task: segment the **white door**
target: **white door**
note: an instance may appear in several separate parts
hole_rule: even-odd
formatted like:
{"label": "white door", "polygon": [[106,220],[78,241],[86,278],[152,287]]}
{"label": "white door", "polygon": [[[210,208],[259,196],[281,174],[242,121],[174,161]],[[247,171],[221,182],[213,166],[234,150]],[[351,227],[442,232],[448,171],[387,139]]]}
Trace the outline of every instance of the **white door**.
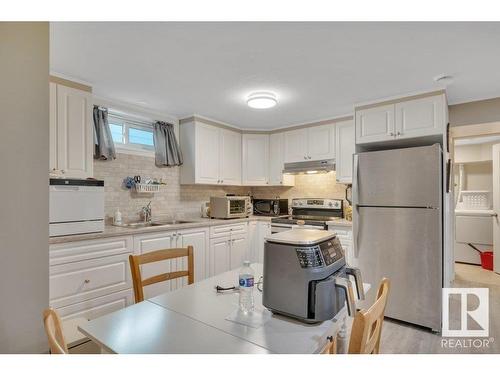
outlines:
{"label": "white door", "polygon": [[247,251],[248,249],[246,236],[236,236],[231,239],[231,245],[230,243],[231,248],[230,253],[230,269],[236,269],[240,268],[245,260],[250,260]]}
{"label": "white door", "polygon": [[355,115],[356,143],[358,144],[382,141],[393,140],[395,135],[395,105],[393,104],[358,110],[357,110]]}
{"label": "white door", "polygon": [[425,97],[423,98],[396,103],[395,108],[396,137],[400,139],[424,136],[438,134],[442,134],[445,124],[445,102],[444,95]]}
{"label": "white door", "polygon": [[218,184],[220,180],[219,176],[220,162],[220,129],[216,127],[208,125],[197,123],[196,128],[196,183],[205,184]]}
{"label": "white door", "polygon": [[[197,228],[193,229],[185,230],[178,232],[178,237],[177,246],[182,247],[193,246],[194,256],[194,281],[197,282],[208,277],[208,265],[207,258],[208,252],[207,245],[209,233],[207,228]],[[187,269],[187,259],[183,258],[181,263],[177,265],[185,268],[182,269]]]}
{"label": "white door", "polygon": [[338,122],[336,125],[336,180],[341,183],[352,183],[352,167],[353,155],[355,151],[354,125],[352,120],[348,120],[346,121]]}
{"label": "white door", "polygon": [[284,133],[284,163],[297,162],[307,160],[307,145],[308,147],[307,138],[308,133],[306,129],[299,129],[295,130],[288,131]]}
{"label": "white door", "polygon": [[495,144],[492,148],[493,170],[493,209],[494,213],[493,222],[493,240],[494,262],[494,270],[496,273],[500,273],[500,224],[499,220],[500,212],[500,144]]}
{"label": "white door", "polygon": [[[147,234],[134,236],[134,250],[141,254],[163,249],[167,249],[177,247],[177,237],[175,232],[164,232],[157,234]],[[141,275],[143,279],[165,273],[174,271],[177,267],[176,260],[168,260],[164,261],[141,265]],[[154,284],[144,287],[144,295],[146,299],[168,292],[177,288],[177,280],[167,281]]]}
{"label": "white door", "polygon": [[57,141],[56,145],[57,149],[56,153],[57,157],[57,169],[61,171],[62,175],[69,177],[83,178],[92,177],[93,171],[93,144],[94,146],[92,119],[92,98],[91,93],[60,85],[57,85],[57,118],[56,123]]}
{"label": "white door", "polygon": [[242,170],[243,178],[242,185],[266,185],[269,183],[268,179],[269,157],[269,135],[257,134],[245,134],[242,136],[243,144],[243,166]]}
{"label": "white door", "polygon": [[210,242],[210,276],[218,275],[219,274],[230,270],[230,241],[228,237],[221,237],[223,238],[212,239]]}
{"label": "white door", "polygon": [[312,127],[308,128],[308,139],[307,137],[308,151],[307,156],[308,160],[318,160],[331,159],[335,157],[335,124],[327,124],[329,125],[324,125]]}
{"label": "white door", "polygon": [[240,133],[224,129],[220,129],[221,149],[220,166],[220,179],[222,184],[229,185],[241,185],[241,143],[242,141]]}

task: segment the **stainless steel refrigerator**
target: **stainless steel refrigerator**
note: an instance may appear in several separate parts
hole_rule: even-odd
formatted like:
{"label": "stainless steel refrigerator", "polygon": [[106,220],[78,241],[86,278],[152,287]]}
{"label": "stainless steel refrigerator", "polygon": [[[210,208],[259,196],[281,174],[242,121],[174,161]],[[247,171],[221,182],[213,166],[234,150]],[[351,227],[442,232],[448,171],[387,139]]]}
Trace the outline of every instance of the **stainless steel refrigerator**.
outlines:
{"label": "stainless steel refrigerator", "polygon": [[392,283],[385,316],[430,328],[436,331],[441,331],[441,300],[443,272],[443,222],[442,203],[443,199],[442,176],[442,151],[439,143],[429,146],[366,152],[354,154],[353,177],[353,230],[355,259],[365,282],[371,283],[372,287],[364,303],[369,304],[373,303],[379,282],[384,277],[388,277]]}

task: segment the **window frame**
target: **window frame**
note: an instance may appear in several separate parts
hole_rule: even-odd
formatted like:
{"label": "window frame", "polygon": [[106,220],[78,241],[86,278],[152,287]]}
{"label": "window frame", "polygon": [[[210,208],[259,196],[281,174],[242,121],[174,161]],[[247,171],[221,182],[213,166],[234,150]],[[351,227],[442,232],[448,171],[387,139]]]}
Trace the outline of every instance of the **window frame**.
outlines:
{"label": "window frame", "polygon": [[122,125],[122,133],[123,143],[116,142],[113,140],[115,146],[115,150],[119,153],[121,153],[137,155],[154,157],[155,153],[154,146],[144,145],[129,142],[129,132],[130,128],[146,131],[153,133],[153,120],[150,122],[133,118],[133,117],[109,111],[108,114],[108,124]]}

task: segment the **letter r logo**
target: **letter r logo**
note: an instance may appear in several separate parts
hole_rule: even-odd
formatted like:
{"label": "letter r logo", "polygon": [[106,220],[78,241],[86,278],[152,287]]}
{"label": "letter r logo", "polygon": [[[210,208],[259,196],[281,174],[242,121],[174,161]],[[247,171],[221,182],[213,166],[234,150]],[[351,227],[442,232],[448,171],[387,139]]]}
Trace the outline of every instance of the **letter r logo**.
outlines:
{"label": "letter r logo", "polygon": [[443,288],[442,302],[443,324],[442,335],[450,337],[488,337],[489,333],[489,288]]}

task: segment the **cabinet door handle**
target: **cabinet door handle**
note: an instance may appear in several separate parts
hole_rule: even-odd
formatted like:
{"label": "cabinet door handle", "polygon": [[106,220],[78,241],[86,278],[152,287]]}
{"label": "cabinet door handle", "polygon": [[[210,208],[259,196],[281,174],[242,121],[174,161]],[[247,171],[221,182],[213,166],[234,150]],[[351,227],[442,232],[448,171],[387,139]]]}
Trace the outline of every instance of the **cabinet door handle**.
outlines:
{"label": "cabinet door handle", "polygon": [[390,131],[389,135],[395,137],[396,136],[395,133],[391,132]]}
{"label": "cabinet door handle", "polygon": [[225,182],[223,181],[225,180],[221,180],[221,183]]}
{"label": "cabinet door handle", "polygon": [[307,158],[307,156],[304,156],[305,161]]}
{"label": "cabinet door handle", "polygon": [[84,282],[85,284],[89,284],[90,283],[90,279],[85,279]]}
{"label": "cabinet door handle", "polygon": [[61,170],[61,173],[64,174],[65,172],[65,170]]}
{"label": "cabinet door handle", "polygon": [[397,134],[397,136],[401,136],[402,134],[402,133],[398,131]]}

